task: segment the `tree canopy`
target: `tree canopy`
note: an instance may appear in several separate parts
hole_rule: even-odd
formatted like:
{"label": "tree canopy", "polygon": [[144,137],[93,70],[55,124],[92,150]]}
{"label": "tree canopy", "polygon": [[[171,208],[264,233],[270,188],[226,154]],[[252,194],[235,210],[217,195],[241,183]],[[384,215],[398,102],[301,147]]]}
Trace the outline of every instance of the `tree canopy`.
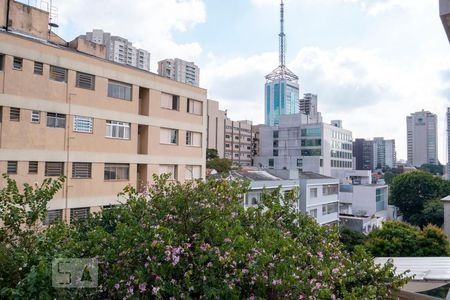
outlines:
{"label": "tree canopy", "polygon": [[[168,183],[166,176],[154,177],[155,183],[147,191],[140,193],[130,186],[122,193],[126,200],[125,204],[104,210],[85,221],[69,225],[59,223],[34,233],[38,238],[33,251],[18,264],[12,260],[2,260],[0,268],[1,288],[1,297],[15,299],[74,299],[180,299],[246,299],[396,299],[390,294],[409,280],[402,275],[396,277],[391,263],[378,268],[363,249],[356,249],[351,256],[342,248],[336,228],[319,226],[314,219],[295,210],[293,194],[282,196],[279,189],[264,194],[258,206],[246,209],[242,206],[242,197],[248,190],[248,186],[240,181],[212,180],[206,182]],[[51,260],[56,257],[81,258],[97,258],[99,268],[99,286],[92,289],[54,289],[51,285]],[[3,241],[6,246],[24,246],[21,241],[10,236]],[[31,206],[31,210],[35,213],[42,211],[42,207]]]}

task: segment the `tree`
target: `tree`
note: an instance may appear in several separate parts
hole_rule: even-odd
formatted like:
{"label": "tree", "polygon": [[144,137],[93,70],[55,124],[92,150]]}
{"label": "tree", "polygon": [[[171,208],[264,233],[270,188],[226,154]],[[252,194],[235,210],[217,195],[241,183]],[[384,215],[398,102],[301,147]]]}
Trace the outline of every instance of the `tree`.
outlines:
{"label": "tree", "polygon": [[435,226],[431,225],[426,226],[422,231],[417,227],[398,221],[388,221],[383,223],[382,229],[376,229],[369,233],[368,238],[364,245],[368,252],[377,257],[397,257],[450,256],[450,244],[442,230]]}
{"label": "tree", "polygon": [[434,164],[423,164],[420,168],[420,170],[431,173],[431,174],[436,175],[442,176],[444,173],[444,169],[443,165],[439,163],[438,165]]}
{"label": "tree", "polygon": [[340,240],[343,244],[345,248],[348,252],[354,252],[356,246],[361,245],[363,245],[367,239],[367,236],[360,232],[346,228],[345,228],[341,230],[340,235]]}
{"label": "tree", "polygon": [[423,212],[422,210],[423,219],[426,224],[430,223],[440,227],[443,225],[444,221],[444,207],[442,201],[439,199],[433,199],[426,202],[425,201]]}
{"label": "tree", "polygon": [[[343,251],[335,228],[318,225],[313,218],[296,211],[294,194],[282,197],[279,189],[263,194],[258,206],[246,209],[242,206],[242,197],[248,190],[248,185],[240,181],[215,180],[190,182],[184,184],[167,182],[168,176],[154,177],[155,184],[141,194],[131,187],[126,188],[122,196],[127,199],[126,204],[99,212],[86,222],[68,226],[63,224],[51,226],[41,235],[40,258],[31,269],[23,273],[22,280],[4,286],[2,296],[11,298],[104,299],[169,299],[173,297],[183,297],[187,299],[304,299],[308,298],[321,299],[396,299],[389,295],[409,280],[402,275],[395,275],[392,263],[378,268],[363,249],[356,249],[352,256]],[[99,263],[99,286],[94,289],[54,289],[47,283],[51,281],[50,262],[52,257],[96,257]]]}
{"label": "tree", "polygon": [[444,192],[446,188],[446,183],[439,177],[434,176],[429,173],[421,171],[415,171],[398,175],[394,180],[391,186],[391,197],[393,204],[397,206],[403,214],[404,220],[414,225],[423,226],[436,218],[428,219],[423,213],[424,207],[428,200],[439,199],[445,196]]}
{"label": "tree", "polygon": [[228,173],[231,169],[232,165],[232,161],[228,159],[214,158],[216,159],[214,159],[207,161],[207,168],[214,169],[218,172],[221,173]]}
{"label": "tree", "polygon": [[215,159],[218,159],[219,157],[217,149],[212,149],[208,148],[207,151],[207,161]]}

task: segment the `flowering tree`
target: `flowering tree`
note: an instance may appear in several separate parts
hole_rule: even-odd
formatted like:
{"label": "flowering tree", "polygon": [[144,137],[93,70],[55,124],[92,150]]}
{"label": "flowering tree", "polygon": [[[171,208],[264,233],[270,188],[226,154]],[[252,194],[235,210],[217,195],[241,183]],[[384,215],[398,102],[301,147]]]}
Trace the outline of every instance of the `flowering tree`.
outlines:
{"label": "flowering tree", "polygon": [[[258,207],[244,209],[242,203],[243,196],[248,190],[248,186],[238,181],[199,181],[182,184],[167,182],[167,177],[154,177],[155,183],[144,193],[138,193],[134,188],[128,187],[123,194],[128,200],[124,205],[104,210],[87,221],[68,227],[62,224],[50,227],[42,238],[54,247],[44,247],[38,266],[16,285],[7,290],[7,294],[38,298],[49,294],[53,298],[63,298],[178,299],[356,299],[389,299],[391,293],[407,281],[404,276],[394,276],[392,265],[375,266],[371,258],[362,250],[356,250],[351,256],[344,251],[335,228],[321,227],[311,218],[293,210],[293,195],[281,197],[279,190],[264,194]],[[95,289],[54,289],[43,284],[50,276],[49,259],[56,257],[96,257],[99,262],[99,286]]]}

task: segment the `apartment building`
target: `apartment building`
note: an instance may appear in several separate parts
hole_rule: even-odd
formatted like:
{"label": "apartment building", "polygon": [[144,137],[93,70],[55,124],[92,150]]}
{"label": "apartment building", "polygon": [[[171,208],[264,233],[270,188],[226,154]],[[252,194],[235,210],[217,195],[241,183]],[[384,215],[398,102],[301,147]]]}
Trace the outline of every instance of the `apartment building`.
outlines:
{"label": "apartment building", "polygon": [[[102,207],[118,204],[117,194],[128,184],[140,189],[151,183],[153,174],[171,173],[171,180],[183,181],[204,177],[206,156],[206,90],[177,82],[128,66],[113,63],[95,56],[96,46],[91,47],[92,53],[86,54],[80,52],[89,50],[86,42],[70,43],[79,47],[75,50],[62,43],[58,45],[45,40],[47,22],[40,22],[45,28],[42,35],[33,30],[27,35],[17,34],[13,26],[8,33],[0,30],[0,172],[8,174],[20,184],[40,182],[49,177],[67,176],[63,188],[50,203],[49,221],[60,218],[70,222]],[[15,19],[8,22],[14,24],[19,21]],[[35,8],[27,7],[28,12]]]}
{"label": "apartment building", "polygon": [[407,125],[407,147],[408,163],[413,166],[418,167],[422,166],[424,164],[438,164],[438,154],[437,123],[437,115],[430,112],[422,110],[423,111],[416,112],[406,117]]}
{"label": "apartment building", "polygon": [[150,72],[150,59],[151,55],[148,51],[134,47],[131,42],[127,39],[119,36],[115,36],[100,29],[95,29],[91,32],[89,32],[79,37],[81,38],[94,43],[105,46],[106,50],[106,54],[105,58],[111,61],[135,67]]}
{"label": "apartment building", "polygon": [[225,129],[226,111],[220,110],[218,101],[210,100],[208,98],[207,103],[207,149],[216,149],[220,158],[225,158]]}
{"label": "apartment building", "polygon": [[395,139],[387,140],[382,137],[376,137],[372,140],[360,139],[355,139],[353,146],[353,155],[355,158],[356,170],[373,170],[385,167],[396,168],[397,164],[396,159],[396,154]]}
{"label": "apartment building", "polygon": [[194,62],[190,62],[177,58],[173,59],[166,59],[158,62],[158,74],[165,77],[181,82],[189,84],[196,86],[199,86],[200,76],[200,70],[198,66]]}
{"label": "apartment building", "polygon": [[225,146],[224,157],[229,159],[233,161],[233,163],[243,166],[250,166],[252,163],[252,122],[247,120],[241,121],[233,121],[229,119],[225,119]]}

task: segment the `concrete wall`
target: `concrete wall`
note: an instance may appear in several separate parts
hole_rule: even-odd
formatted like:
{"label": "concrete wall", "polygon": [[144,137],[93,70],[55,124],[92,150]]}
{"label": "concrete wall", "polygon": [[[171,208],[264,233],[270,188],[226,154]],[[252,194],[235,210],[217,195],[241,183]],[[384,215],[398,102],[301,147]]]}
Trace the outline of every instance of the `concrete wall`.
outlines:
{"label": "concrete wall", "polygon": [[219,101],[209,100],[207,102],[208,128],[207,133],[208,134],[207,139],[208,144],[206,148],[212,149],[216,149],[220,158],[224,158],[225,142],[225,129],[224,124],[226,117],[225,111],[219,110]]}
{"label": "concrete wall", "polygon": [[450,196],[446,197],[447,198],[442,199],[444,206],[444,232],[446,233],[450,241]]}

